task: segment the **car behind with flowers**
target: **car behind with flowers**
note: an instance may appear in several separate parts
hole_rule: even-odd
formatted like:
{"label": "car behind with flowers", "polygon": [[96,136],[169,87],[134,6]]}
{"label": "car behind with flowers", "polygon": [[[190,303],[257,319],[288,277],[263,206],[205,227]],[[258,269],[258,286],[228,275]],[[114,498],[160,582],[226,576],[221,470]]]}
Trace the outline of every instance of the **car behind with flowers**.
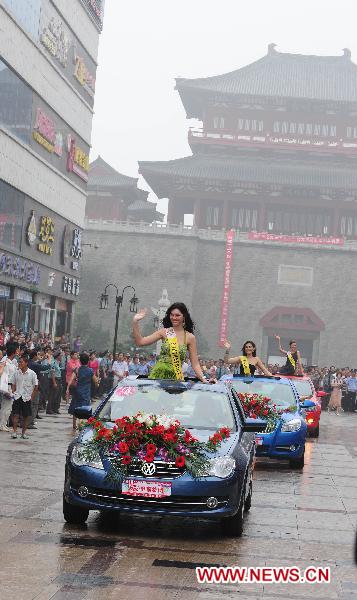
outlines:
{"label": "car behind with flowers", "polygon": [[[267,430],[263,433],[256,435],[257,457],[267,457],[277,459],[288,459],[292,468],[304,468],[305,443],[307,432],[307,425],[305,419],[305,411],[313,407],[314,403],[306,399],[301,402],[293,381],[285,377],[274,377],[260,376],[250,377],[229,375],[222,378],[231,382],[237,401],[244,402],[247,396],[253,396],[260,397],[261,401],[266,400],[270,413],[272,408],[278,413],[279,418],[267,422],[268,426]],[[252,410],[252,403],[250,399],[250,407]]]}
{"label": "car behind with flowers", "polygon": [[219,383],[211,385],[190,381],[183,382],[140,378],[127,378],[101,403],[92,417],[90,407],[77,408],[77,417],[88,419],[75,440],[69,445],[66,462],[63,504],[64,519],[70,523],[84,523],[90,510],[111,511],[157,515],[166,515],[221,520],[224,532],[238,536],[242,534],[244,512],[250,508],[252,496],[252,477],[256,447],[254,434],[265,429],[266,421],[247,419],[240,404],[233,396],[230,384]]}
{"label": "car behind with flowers", "polygon": [[292,380],[301,400],[299,401],[309,400],[315,404],[306,410],[305,421],[306,419],[308,433],[310,437],[319,437],[319,430],[321,411],[321,398],[327,394],[322,391],[316,392],[314,385],[310,377],[305,375],[300,377],[296,376],[289,376],[288,378]]}

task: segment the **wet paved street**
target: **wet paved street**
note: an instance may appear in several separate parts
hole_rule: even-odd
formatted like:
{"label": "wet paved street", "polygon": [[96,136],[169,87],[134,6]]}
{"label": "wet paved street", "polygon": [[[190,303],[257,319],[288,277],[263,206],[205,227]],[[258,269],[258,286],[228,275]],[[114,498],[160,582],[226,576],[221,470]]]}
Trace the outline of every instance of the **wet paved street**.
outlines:
{"label": "wet paved street", "polygon": [[[285,463],[257,463],[252,508],[246,519],[244,535],[241,539],[227,539],[222,537],[219,525],[202,522],[193,525],[189,520],[170,521],[159,518],[126,517],[111,523],[102,520],[98,513],[92,513],[85,528],[66,525],[62,517],[62,490],[66,447],[72,436],[71,418],[63,412],[59,417],[48,416],[39,422],[39,430],[31,432],[31,441],[11,440],[9,434],[0,432],[1,471],[0,510],[0,598],[22,600],[95,600],[128,599],[167,600],[183,598],[190,600],[208,600],[238,598],[242,600],[298,600],[308,598],[357,600],[357,570],[352,561],[352,549],[357,516],[357,414],[331,415],[323,414],[320,439],[307,441],[306,465],[303,472],[293,472]],[[330,566],[332,574],[331,584],[197,584],[194,567],[198,564],[262,566],[295,565],[305,568],[310,565]]]}

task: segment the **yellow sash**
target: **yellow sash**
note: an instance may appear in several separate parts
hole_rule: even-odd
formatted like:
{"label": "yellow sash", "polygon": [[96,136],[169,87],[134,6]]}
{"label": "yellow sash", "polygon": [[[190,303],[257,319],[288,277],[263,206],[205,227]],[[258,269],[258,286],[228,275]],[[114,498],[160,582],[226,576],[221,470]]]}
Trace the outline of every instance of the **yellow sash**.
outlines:
{"label": "yellow sash", "polygon": [[167,339],[169,346],[171,359],[172,363],[175,373],[176,379],[183,381],[184,379],[181,361],[178,341],[176,336],[174,330],[168,330],[166,339]]}
{"label": "yellow sash", "polygon": [[243,368],[244,374],[247,376],[251,375],[250,366],[249,362],[246,356],[240,356],[240,361]]}
{"label": "yellow sash", "polygon": [[291,353],[289,351],[287,354],[287,357],[292,366],[293,366],[294,370],[296,369],[296,363]]}

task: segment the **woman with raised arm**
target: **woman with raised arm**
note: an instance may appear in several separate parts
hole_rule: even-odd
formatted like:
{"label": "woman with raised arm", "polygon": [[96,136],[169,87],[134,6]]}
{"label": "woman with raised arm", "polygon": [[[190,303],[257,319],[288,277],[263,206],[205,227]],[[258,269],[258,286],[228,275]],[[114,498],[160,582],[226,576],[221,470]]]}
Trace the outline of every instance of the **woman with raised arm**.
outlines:
{"label": "woman with raised arm", "polygon": [[297,349],[297,344],[295,340],[291,340],[289,343],[290,351],[284,350],[281,345],[281,339],[279,335],[275,335],[276,340],[278,341],[279,351],[286,356],[286,364],[279,369],[279,373],[292,376],[298,373],[303,376],[304,372],[302,363],[300,353]]}
{"label": "woman with raised arm", "polygon": [[245,342],[242,348],[242,355],[230,358],[229,357],[231,346],[230,342],[226,340],[224,346],[226,349],[224,359],[225,364],[240,365],[240,375],[247,376],[254,376],[256,369],[258,369],[268,376],[272,376],[272,374],[265,366],[261,359],[256,356],[256,344],[250,340]]}
{"label": "woman with raised arm", "polygon": [[147,309],[140,310],[133,318],[133,335],[136,346],[147,346],[162,340],[161,352],[158,360],[151,370],[149,377],[153,379],[171,379],[184,380],[182,369],[182,364],[189,355],[191,365],[197,376],[203,383],[209,383],[202,372],[197,353],[196,340],[194,334],[194,324],[185,304],[178,302],[173,304],[168,308],[163,321],[163,327],[150,335],[143,337],[140,331],[139,322],[147,315]]}

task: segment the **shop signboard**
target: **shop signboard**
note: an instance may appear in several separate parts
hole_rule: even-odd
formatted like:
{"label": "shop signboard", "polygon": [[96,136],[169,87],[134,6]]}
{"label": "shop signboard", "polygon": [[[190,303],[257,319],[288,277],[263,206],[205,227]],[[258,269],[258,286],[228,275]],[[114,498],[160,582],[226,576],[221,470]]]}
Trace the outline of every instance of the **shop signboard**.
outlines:
{"label": "shop signboard", "polygon": [[40,42],[41,46],[48,56],[61,70],[71,85],[73,85],[83,98],[93,108],[94,99],[96,70],[96,64],[52,4],[48,2],[43,7],[41,16],[40,35]]}

